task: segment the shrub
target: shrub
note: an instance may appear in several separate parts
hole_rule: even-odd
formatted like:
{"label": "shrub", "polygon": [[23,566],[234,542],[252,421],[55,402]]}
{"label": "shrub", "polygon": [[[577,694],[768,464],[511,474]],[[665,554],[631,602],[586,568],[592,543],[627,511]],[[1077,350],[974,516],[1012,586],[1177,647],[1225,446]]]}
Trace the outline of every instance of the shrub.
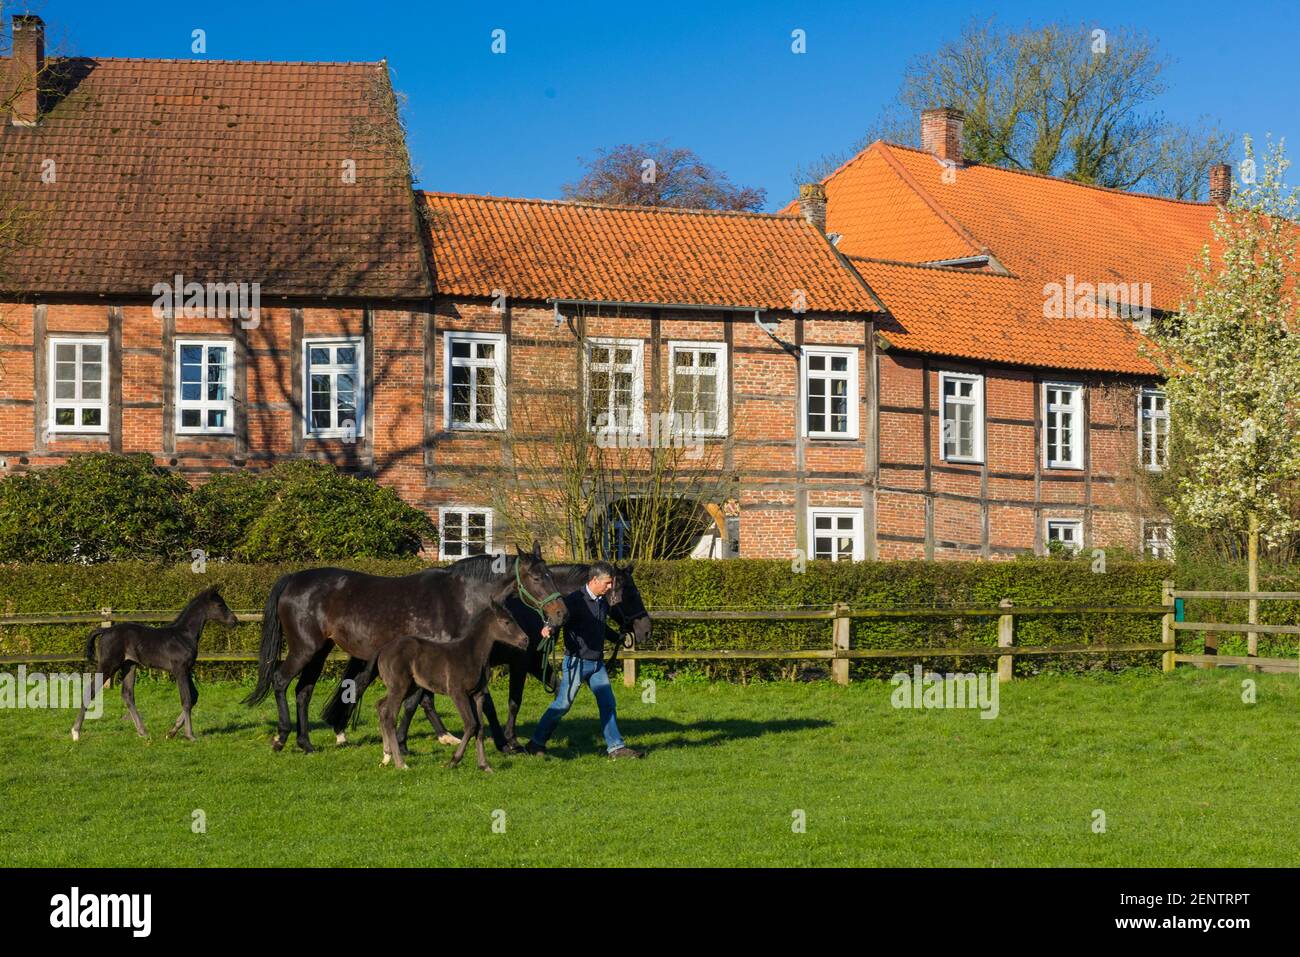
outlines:
{"label": "shrub", "polygon": [[148,454],[87,453],[72,456],[64,465],[39,472],[8,476],[0,481],[0,561],[58,561],[88,563],[130,559],[172,561],[185,554],[193,541],[184,504],[190,486],[181,476],[156,466]]}
{"label": "shrub", "polygon": [[265,478],[273,487],[274,495],[249,526],[244,538],[235,551],[240,560],[254,562],[296,560],[335,560],[341,558],[394,558],[418,553],[424,540],[436,540],[436,528],[428,515],[404,502],[396,492],[371,480],[348,477],[327,464],[297,461],[275,466]]}
{"label": "shrub", "polygon": [[247,470],[216,475],[192,491],[187,500],[187,510],[194,532],[195,541],[204,549],[210,559],[233,559],[252,525],[275,498],[277,483],[266,475]]}

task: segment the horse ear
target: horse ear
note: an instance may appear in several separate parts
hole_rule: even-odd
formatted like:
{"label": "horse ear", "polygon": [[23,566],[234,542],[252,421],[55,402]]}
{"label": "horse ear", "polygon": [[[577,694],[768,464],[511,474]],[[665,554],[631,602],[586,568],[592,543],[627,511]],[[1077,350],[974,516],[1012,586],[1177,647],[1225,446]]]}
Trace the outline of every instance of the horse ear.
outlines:
{"label": "horse ear", "polygon": [[540,542],[536,539],[534,539],[533,544],[533,557],[540,559],[541,557]]}

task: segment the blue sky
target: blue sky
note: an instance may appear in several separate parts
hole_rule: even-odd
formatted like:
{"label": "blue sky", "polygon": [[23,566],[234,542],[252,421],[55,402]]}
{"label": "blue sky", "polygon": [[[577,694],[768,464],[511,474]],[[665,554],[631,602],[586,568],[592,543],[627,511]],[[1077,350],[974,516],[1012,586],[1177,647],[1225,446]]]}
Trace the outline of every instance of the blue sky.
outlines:
{"label": "blue sky", "polygon": [[[578,159],[603,146],[663,139],[693,149],[739,184],[767,188],[770,209],[780,205],[793,193],[792,172],[800,164],[853,144],[892,96],[907,61],[955,36],[973,13],[1013,25],[1059,21],[1086,29],[1130,26],[1147,31],[1174,62],[1165,76],[1171,89],[1158,106],[1172,119],[1191,122],[1204,114],[1241,133],[1284,135],[1300,159],[1300,3],[1129,2],[907,3],[543,3],[245,2],[34,0],[30,8],[46,20],[51,47],[79,55],[190,58],[191,30],[205,29],[209,58],[279,60],[389,60],[398,90],[406,94],[412,156],[422,188],[550,198],[578,174]],[[806,30],[807,52],[798,56],[790,50],[792,29]],[[494,29],[506,30],[506,54],[491,53]]]}

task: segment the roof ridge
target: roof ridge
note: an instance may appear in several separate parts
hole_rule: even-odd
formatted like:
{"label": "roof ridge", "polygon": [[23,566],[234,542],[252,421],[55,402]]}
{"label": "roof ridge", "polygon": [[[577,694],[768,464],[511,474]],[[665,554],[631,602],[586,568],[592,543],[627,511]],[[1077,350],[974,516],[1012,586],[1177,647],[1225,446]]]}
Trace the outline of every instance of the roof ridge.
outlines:
{"label": "roof ridge", "polygon": [[[115,63],[143,63],[213,65],[257,65],[280,66],[370,66],[375,67],[385,65],[386,60],[372,61],[293,61],[210,58],[206,59],[186,58],[118,57],[84,55],[86,56],[64,56],[48,57],[46,62],[60,62],[84,60]],[[0,60],[6,60],[11,58],[5,55]]]}
{"label": "roof ridge", "polygon": [[[1179,199],[1143,192],[1080,182],[1065,177],[985,163],[963,161],[962,168],[976,167],[996,172],[1012,174],[1053,181],[1070,186],[1099,191],[1127,197],[1158,200],[1164,202],[1190,206],[1207,207],[1214,206],[1212,202]],[[895,143],[880,141],[885,146],[927,156],[933,155],[922,149]]]}
{"label": "roof ridge", "polygon": [[499,196],[487,194],[459,193],[446,191],[422,190],[422,196],[484,200],[496,202],[543,205],[663,214],[682,214],[702,216],[716,216],[784,221],[805,221],[802,215],[790,213],[771,213],[742,210],[715,210],[702,208],[599,203],[591,201]]}
{"label": "roof ridge", "polygon": [[892,153],[887,143],[881,142],[881,155],[896,172],[906,185],[965,242],[969,243],[973,250],[978,253],[991,253],[989,247],[982,243],[926,190],[921,186]]}
{"label": "roof ridge", "polygon": [[867,262],[885,265],[905,267],[916,269],[960,274],[970,276],[980,276],[1014,280],[1021,280],[1025,277],[1013,273],[971,269],[960,267],[911,262],[864,256],[847,255],[846,258],[852,262]]}

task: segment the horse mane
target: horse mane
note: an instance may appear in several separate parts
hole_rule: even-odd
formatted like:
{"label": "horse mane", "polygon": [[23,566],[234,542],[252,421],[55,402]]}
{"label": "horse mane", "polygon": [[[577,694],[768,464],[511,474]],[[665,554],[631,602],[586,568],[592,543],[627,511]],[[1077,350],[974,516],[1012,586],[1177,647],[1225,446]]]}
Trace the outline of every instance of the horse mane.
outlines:
{"label": "horse mane", "polygon": [[487,553],[471,556],[459,560],[444,568],[458,577],[473,581],[490,582],[499,577],[500,573],[494,572],[493,569],[497,556]]}

